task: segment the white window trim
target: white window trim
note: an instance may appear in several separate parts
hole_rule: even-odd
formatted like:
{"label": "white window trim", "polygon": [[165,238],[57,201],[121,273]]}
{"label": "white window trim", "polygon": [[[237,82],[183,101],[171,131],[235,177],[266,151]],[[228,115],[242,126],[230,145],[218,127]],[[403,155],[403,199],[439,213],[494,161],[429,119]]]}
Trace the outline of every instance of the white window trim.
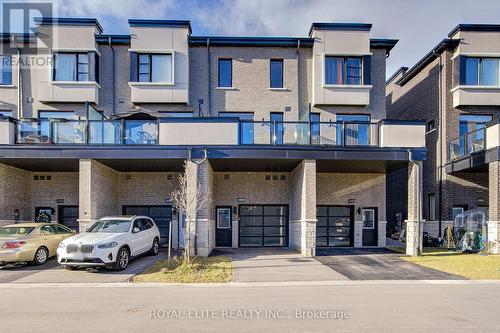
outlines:
{"label": "white window trim", "polygon": [[[171,64],[171,68],[172,78],[171,82],[128,82],[130,87],[135,86],[175,86],[175,52],[172,50],[155,50],[133,49],[129,49],[129,51],[136,52],[138,56],[142,54],[163,54],[165,55],[170,54],[172,59]],[[137,63],[137,71],[139,65]],[[137,80],[139,80],[138,76],[137,72]]]}
{"label": "white window trim", "polygon": [[[374,230],[375,228],[376,219],[375,216],[375,209],[371,208],[363,208],[362,211],[362,215],[363,229],[366,230]],[[372,211],[373,213],[373,227],[371,227],[369,228],[364,226],[364,216],[365,218],[364,212],[366,211]]]}

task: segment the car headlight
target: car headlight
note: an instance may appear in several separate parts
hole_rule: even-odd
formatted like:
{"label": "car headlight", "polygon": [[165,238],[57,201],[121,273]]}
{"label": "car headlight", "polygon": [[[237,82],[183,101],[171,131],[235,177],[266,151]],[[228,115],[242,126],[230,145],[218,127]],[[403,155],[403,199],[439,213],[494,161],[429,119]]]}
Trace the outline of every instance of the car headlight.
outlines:
{"label": "car headlight", "polygon": [[106,243],[100,244],[97,246],[99,249],[104,249],[116,247],[119,244],[116,242],[110,242]]}
{"label": "car headlight", "polygon": [[58,248],[64,248],[67,246],[61,242],[60,244],[59,242]]}

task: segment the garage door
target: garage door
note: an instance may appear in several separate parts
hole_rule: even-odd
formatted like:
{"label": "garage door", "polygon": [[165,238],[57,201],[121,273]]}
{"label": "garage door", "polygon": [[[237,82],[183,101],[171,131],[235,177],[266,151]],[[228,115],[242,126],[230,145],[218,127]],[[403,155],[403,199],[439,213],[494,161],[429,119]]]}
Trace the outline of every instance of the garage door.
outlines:
{"label": "garage door", "polygon": [[288,205],[239,205],[239,247],[283,247],[288,245]]}
{"label": "garage door", "polygon": [[142,215],[147,216],[153,219],[158,227],[160,231],[160,237],[161,235],[160,244],[164,245],[168,244],[169,225],[172,219],[172,206],[123,206],[123,215]]}
{"label": "garage door", "polygon": [[58,206],[58,223],[62,224],[66,226],[71,229],[78,231],[79,229],[79,225],[78,221],[79,215],[79,207],[77,206]]}
{"label": "garage door", "polygon": [[354,206],[317,206],[317,214],[316,237],[316,247],[348,247],[353,246],[354,226]]}

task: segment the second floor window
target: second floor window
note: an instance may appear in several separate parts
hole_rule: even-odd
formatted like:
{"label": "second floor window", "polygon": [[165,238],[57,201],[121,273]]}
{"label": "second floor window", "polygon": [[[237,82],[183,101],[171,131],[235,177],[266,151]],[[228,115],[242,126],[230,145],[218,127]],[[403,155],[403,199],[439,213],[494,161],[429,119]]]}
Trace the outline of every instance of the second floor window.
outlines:
{"label": "second floor window", "polygon": [[6,55],[1,55],[0,58],[0,62],[1,78],[0,85],[11,85],[12,83],[12,68],[11,57]]}
{"label": "second floor window", "polygon": [[232,87],[232,60],[230,59],[219,59],[218,64],[218,87]]}
{"label": "second floor window", "polygon": [[284,87],[283,78],[283,59],[271,59],[270,64],[270,88],[282,88]]}
{"label": "second floor window", "polygon": [[172,54],[138,54],[138,78],[139,82],[156,82],[171,83],[173,82],[172,71]]}
{"label": "second floor window", "polygon": [[327,85],[362,85],[362,57],[347,57],[329,56],[325,56],[325,64],[324,83]]}
{"label": "second floor window", "polygon": [[465,85],[478,86],[500,86],[500,70],[499,72],[500,58],[488,58],[466,57],[465,62]]}
{"label": "second floor window", "polygon": [[54,81],[90,81],[89,76],[89,53],[54,53],[54,70],[53,77]]}

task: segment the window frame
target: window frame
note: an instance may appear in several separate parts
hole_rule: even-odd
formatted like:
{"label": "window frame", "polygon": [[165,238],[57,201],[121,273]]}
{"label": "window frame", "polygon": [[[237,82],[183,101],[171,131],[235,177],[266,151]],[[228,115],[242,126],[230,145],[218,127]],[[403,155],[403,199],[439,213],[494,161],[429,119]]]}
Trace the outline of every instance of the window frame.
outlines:
{"label": "window frame", "polygon": [[[282,58],[271,58],[269,64],[270,68],[269,66],[270,72],[269,70],[270,75],[269,79],[269,88],[272,89],[283,89],[285,88],[284,81],[285,80],[284,75],[284,59]],[[280,86],[278,87],[273,86],[273,78],[272,73],[273,75],[272,66],[273,62],[282,64],[281,65],[281,79]]]}
{"label": "window frame", "polygon": [[[221,88],[233,88],[233,59],[231,58],[218,58],[218,86],[216,87]],[[227,86],[222,86],[221,83],[221,62],[226,62],[224,61],[228,61],[230,65],[230,84]]]}
{"label": "window frame", "polygon": [[[138,83],[147,84],[163,84],[174,85],[174,68],[175,70],[174,61],[174,56],[173,52],[150,53],[144,52],[140,52],[142,53],[137,53],[137,65],[136,69],[137,81]],[[170,81],[152,81],[153,71],[153,56],[170,56],[171,77]],[[141,72],[140,68],[141,64],[141,56],[146,56],[148,60],[148,81],[140,81]],[[146,73],[141,74],[145,75]]]}
{"label": "window frame", "polygon": [[[8,87],[9,86],[13,86],[13,80],[12,61],[12,56],[7,54],[0,54],[0,58],[2,62],[2,68],[1,66],[2,71],[0,73],[0,86]],[[7,83],[3,81],[3,69],[4,69],[3,65],[4,59],[9,59],[8,62],[9,66],[10,78],[10,82],[7,82]]]}
{"label": "window frame", "polygon": [[[376,228],[376,212],[375,208],[362,208],[362,214],[363,230],[375,230]],[[372,219],[373,223],[372,227],[366,227],[365,224],[365,212],[368,212],[366,211],[371,211],[373,215],[372,214]]]}
{"label": "window frame", "polygon": [[[435,193],[429,193],[428,196],[427,201],[428,199],[428,221],[435,221],[436,219],[437,214],[436,207],[436,197]],[[433,205],[431,198],[434,200]]]}
{"label": "window frame", "polygon": [[[465,64],[464,69],[465,73],[462,73],[465,75],[464,86],[471,87],[500,87],[500,57],[495,57],[473,56],[465,56]],[[497,85],[484,85],[482,75],[483,73],[483,60],[496,60],[498,65]],[[467,73],[467,60],[478,59],[477,68],[477,77],[475,78],[478,84],[468,84],[467,81],[468,80]]]}
{"label": "window frame", "polygon": [[[93,69],[96,71],[96,81],[89,81],[90,73],[90,59],[89,52],[81,52],[61,51],[53,52],[53,57],[52,80],[54,82],[97,82],[98,74],[98,67],[97,63],[99,58],[96,55],[96,68]],[[76,80],[56,80],[57,66],[57,55],[61,54],[73,55],[75,60],[75,72],[74,72]],[[87,72],[80,72],[80,64],[87,65]],[[88,58],[86,63],[80,63],[79,58],[84,55]],[[84,75],[85,73],[87,76],[87,80],[80,80],[80,74]]]}
{"label": "window frame", "polygon": [[[323,59],[323,86],[326,87],[345,86],[362,87],[364,84],[364,57],[360,55],[342,55],[328,54],[324,54]],[[326,80],[327,76],[326,67],[326,63],[328,58],[335,58],[342,59],[342,83],[327,83]],[[355,77],[348,75],[348,68],[356,68],[347,66],[349,59],[355,59],[360,61],[360,65],[359,70],[360,70],[360,74],[359,78],[360,82],[359,84],[348,84],[347,82],[349,77]]]}

